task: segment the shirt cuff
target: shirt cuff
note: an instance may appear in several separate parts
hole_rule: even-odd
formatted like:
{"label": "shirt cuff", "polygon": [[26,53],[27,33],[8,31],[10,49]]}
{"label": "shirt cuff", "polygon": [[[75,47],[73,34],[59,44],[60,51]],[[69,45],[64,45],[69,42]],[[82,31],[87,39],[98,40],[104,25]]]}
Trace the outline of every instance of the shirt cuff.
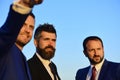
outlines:
{"label": "shirt cuff", "polygon": [[27,14],[31,12],[32,8],[27,7],[22,5],[17,2],[14,2],[12,8],[13,10],[21,14]]}

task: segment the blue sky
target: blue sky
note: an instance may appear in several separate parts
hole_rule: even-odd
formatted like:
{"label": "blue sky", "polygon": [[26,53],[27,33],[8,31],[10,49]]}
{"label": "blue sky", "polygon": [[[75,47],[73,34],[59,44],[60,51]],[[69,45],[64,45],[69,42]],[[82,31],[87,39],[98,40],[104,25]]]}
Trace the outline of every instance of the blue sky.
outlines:
{"label": "blue sky", "polygon": [[[89,63],[88,59],[84,56],[83,52],[82,43],[85,37],[86,38],[88,36],[95,35],[101,37],[104,43],[105,54],[105,58],[108,60],[116,62],[120,62],[120,58],[119,60],[120,55],[120,51],[119,47],[120,43],[120,36],[119,38],[120,32],[120,0],[58,0],[44,0],[43,4],[38,6],[35,6],[33,10],[34,15],[35,13],[36,19],[36,28],[39,24],[48,23],[53,24],[55,27],[56,28],[58,37],[57,36],[56,54],[54,58],[51,60],[54,61],[56,63],[58,71],[62,80],[74,80],[75,78],[76,71],[80,68],[81,68],[85,67],[89,65]],[[0,24],[1,26],[4,22],[6,18],[9,8],[10,4],[14,1],[12,0],[1,0],[0,3]],[[33,42],[33,38],[30,43],[27,45],[25,47],[23,51],[27,59],[31,58],[35,52],[35,48]]]}

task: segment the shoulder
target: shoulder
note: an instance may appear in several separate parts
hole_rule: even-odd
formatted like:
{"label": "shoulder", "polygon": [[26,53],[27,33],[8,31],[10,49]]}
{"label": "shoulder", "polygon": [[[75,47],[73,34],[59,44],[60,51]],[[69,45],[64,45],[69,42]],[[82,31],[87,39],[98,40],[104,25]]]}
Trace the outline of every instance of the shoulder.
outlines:
{"label": "shoulder", "polygon": [[34,54],[33,57],[32,57],[29,59],[27,61],[29,65],[33,65],[37,63],[35,62],[38,62],[36,54]]}
{"label": "shoulder", "polygon": [[80,80],[82,77],[84,79],[86,76],[89,70],[90,66],[84,68],[82,68],[77,71],[76,76],[75,75],[76,80]]}
{"label": "shoulder", "polygon": [[117,71],[120,71],[120,63],[116,62],[109,61],[105,60],[104,65],[104,66],[108,67],[108,69],[115,71],[113,70]]}
{"label": "shoulder", "polygon": [[83,74],[89,71],[90,66],[84,68],[78,69],[76,74]]}
{"label": "shoulder", "polygon": [[111,61],[104,60],[106,61],[104,62],[111,66],[120,66],[120,63]]}
{"label": "shoulder", "polygon": [[57,68],[54,62],[51,61],[52,65],[56,68]]}

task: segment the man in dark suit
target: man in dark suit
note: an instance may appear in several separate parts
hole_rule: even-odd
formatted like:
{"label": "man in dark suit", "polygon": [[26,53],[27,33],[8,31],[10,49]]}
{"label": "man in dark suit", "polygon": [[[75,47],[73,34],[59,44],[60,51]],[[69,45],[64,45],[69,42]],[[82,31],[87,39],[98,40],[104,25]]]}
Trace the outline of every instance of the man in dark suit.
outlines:
{"label": "man in dark suit", "polygon": [[[93,74],[95,79],[93,80],[120,80],[120,63],[117,63],[109,61],[108,62],[105,58],[104,60],[104,48],[102,40],[98,37],[96,36],[90,36],[88,37],[84,40],[83,45],[84,51],[83,51],[86,57],[88,57],[89,60],[91,65],[85,68],[81,69],[78,70],[76,74],[76,80],[92,80],[94,79],[90,79],[93,78]],[[92,73],[92,68],[95,67],[93,71]]]}
{"label": "man in dark suit", "polygon": [[[57,36],[56,31],[53,25],[51,24],[46,24],[45,22],[45,24],[38,26],[38,27],[35,32],[34,37],[34,44],[36,47],[36,52],[34,56],[30,59],[29,58],[28,63],[30,70],[32,78],[32,80],[60,80],[60,78],[57,72],[57,68],[53,62],[52,63],[51,58],[53,58],[55,53],[56,39]],[[51,69],[49,65],[51,63],[52,65],[54,70],[52,70]],[[52,71],[54,71],[55,74],[52,73]]]}
{"label": "man in dark suit", "polygon": [[[6,21],[2,27],[0,29],[0,80],[31,80],[31,76],[30,75],[29,70],[25,57],[21,51],[24,45],[31,39],[34,26],[34,18],[31,12],[32,8],[35,4],[39,4],[40,3],[39,0],[37,1],[31,0],[33,1],[23,0],[19,0],[19,1],[14,3],[10,6],[10,10]],[[19,37],[18,35],[19,33]],[[15,42],[16,40],[16,44]]]}

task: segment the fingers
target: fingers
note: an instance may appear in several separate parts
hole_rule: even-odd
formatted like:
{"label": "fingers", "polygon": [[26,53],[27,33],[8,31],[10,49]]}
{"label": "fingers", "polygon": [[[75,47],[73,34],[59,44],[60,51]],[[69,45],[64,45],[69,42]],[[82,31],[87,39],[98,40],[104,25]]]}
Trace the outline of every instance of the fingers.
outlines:
{"label": "fingers", "polygon": [[20,0],[19,3],[25,6],[33,8],[32,7],[34,6],[42,3],[44,1],[42,0]]}
{"label": "fingers", "polygon": [[35,2],[35,4],[40,4],[44,1],[42,0],[34,0]]}

